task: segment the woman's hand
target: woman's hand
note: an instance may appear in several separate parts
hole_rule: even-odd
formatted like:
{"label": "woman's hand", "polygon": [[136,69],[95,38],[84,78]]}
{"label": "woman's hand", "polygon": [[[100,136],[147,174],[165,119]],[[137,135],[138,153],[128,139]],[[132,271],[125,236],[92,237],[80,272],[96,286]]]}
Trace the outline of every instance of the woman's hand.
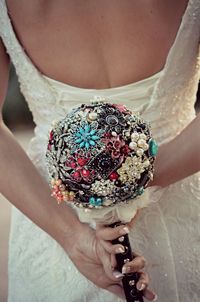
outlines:
{"label": "woman's hand", "polygon": [[[107,290],[117,295],[122,298],[125,298],[121,281],[123,276],[124,275],[114,269],[116,265],[115,254],[118,253],[123,252],[123,246],[119,244],[115,245],[111,244],[110,240],[116,239],[120,236],[127,234],[128,230],[127,226],[120,226],[115,228],[105,227],[100,227],[95,231],[87,225],[83,224],[79,233],[80,234],[75,235],[73,244],[69,249],[69,244],[66,251],[80,272],[97,286]],[[139,290],[143,290],[144,296],[149,300],[155,299],[156,295],[146,287],[148,287],[149,279],[147,273],[141,272],[137,287]],[[125,272],[125,268],[129,267],[127,273],[134,272],[139,272],[145,267],[145,258],[138,256],[135,259],[124,266],[124,274]]]}

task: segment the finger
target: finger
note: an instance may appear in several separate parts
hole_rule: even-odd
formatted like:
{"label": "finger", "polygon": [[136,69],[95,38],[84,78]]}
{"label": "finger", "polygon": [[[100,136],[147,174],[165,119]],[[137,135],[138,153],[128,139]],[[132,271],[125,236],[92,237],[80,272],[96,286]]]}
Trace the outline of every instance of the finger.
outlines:
{"label": "finger", "polygon": [[107,252],[111,254],[115,254],[124,253],[125,251],[124,247],[122,246],[124,245],[117,244],[113,245],[111,242],[103,240],[100,240],[101,243],[104,248]]}
{"label": "finger", "polygon": [[152,291],[147,288],[147,290],[146,288],[143,292],[144,297],[148,300],[152,301],[156,301],[157,299],[157,295]]}
{"label": "finger", "polygon": [[139,291],[141,291],[147,288],[149,284],[149,277],[147,273],[146,272],[142,272],[141,271],[139,280],[136,285],[136,286]]}
{"label": "finger", "polygon": [[97,238],[104,240],[112,240],[116,239],[121,236],[125,235],[129,233],[129,230],[127,226],[125,225],[121,225],[114,228],[102,226],[103,225],[98,225],[96,230],[96,234]]}
{"label": "finger", "polygon": [[156,301],[157,299],[157,295],[152,291],[147,288],[149,284],[149,277],[147,273],[146,272],[142,272],[141,271],[139,280],[136,285],[136,286],[139,291],[143,291],[143,293],[144,297],[151,301]]}
{"label": "finger", "polygon": [[146,264],[146,261],[144,257],[142,256],[137,256],[137,257],[132,260],[133,261],[128,262],[124,265],[122,269],[122,273],[126,274],[129,273],[133,272],[137,272],[144,268]]}
{"label": "finger", "polygon": [[114,254],[111,254],[111,266],[113,269],[117,267],[117,263],[116,258]]}
{"label": "finger", "polygon": [[101,256],[101,260],[105,273],[107,276],[108,277],[113,281],[117,283],[119,283],[121,279],[122,279],[124,275],[121,273],[115,270],[114,271],[111,263],[110,254],[109,254],[104,250],[103,252],[102,250]]}

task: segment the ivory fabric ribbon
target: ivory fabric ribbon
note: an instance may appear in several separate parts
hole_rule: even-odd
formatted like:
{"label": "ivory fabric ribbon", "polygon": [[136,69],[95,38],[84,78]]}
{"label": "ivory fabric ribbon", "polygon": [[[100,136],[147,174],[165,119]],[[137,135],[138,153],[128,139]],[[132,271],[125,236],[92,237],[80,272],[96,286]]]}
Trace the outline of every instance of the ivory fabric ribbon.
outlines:
{"label": "ivory fabric ribbon", "polygon": [[144,193],[136,198],[128,200],[128,203],[117,204],[116,206],[108,206],[107,208],[97,209],[90,209],[78,208],[73,206],[76,210],[79,218],[81,222],[85,223],[94,224],[94,223],[108,225],[113,223],[119,221],[126,223],[130,222],[136,214],[138,210],[146,207],[150,205],[151,203],[158,202],[164,192],[163,188],[156,186],[152,187],[149,187],[145,189]]}

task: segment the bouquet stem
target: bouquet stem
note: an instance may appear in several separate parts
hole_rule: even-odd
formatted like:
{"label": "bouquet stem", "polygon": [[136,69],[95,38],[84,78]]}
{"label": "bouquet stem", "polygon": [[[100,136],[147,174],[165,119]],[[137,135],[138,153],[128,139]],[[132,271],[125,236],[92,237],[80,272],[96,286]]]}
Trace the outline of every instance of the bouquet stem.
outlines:
{"label": "bouquet stem", "polygon": [[[139,273],[135,273],[125,274],[122,280],[124,291],[126,297],[126,301],[129,302],[143,302],[143,293],[137,289],[136,285],[139,279]],[[122,268],[125,263],[133,260],[134,258],[131,247],[128,234],[126,234],[112,241],[113,244],[119,244],[119,243],[124,246],[125,252],[122,254],[116,254],[117,265],[116,269],[121,272],[122,272]],[[109,226],[113,228],[122,224],[121,222],[117,222],[112,224]]]}

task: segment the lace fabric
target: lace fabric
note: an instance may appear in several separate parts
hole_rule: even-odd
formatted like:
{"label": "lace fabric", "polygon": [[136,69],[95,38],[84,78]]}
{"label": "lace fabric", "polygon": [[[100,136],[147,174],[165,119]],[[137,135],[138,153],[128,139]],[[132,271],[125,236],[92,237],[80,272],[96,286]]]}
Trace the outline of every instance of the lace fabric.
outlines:
{"label": "lace fabric", "polygon": [[[21,90],[32,112],[35,125],[35,135],[29,144],[28,155],[44,178],[48,180],[45,162],[45,150],[48,137],[48,131],[52,121],[62,118],[72,106],[82,102],[86,102],[95,95],[110,97],[119,103],[123,102],[130,108],[138,111],[151,123],[153,135],[161,145],[165,143],[178,135],[190,122],[195,116],[194,106],[200,73],[199,54],[200,19],[200,2],[196,0],[189,0],[182,22],[173,45],[168,55],[164,69],[156,76],[142,83],[134,83],[127,89],[126,85],[116,89],[97,90],[91,89],[79,89],[75,87],[57,83],[41,74],[32,63],[17,39],[7,12],[6,0],[0,0],[0,35],[17,72]],[[130,234],[133,249],[144,255],[148,262],[148,268],[151,278],[151,285],[158,294],[158,302],[199,302],[200,296],[200,174],[198,173],[164,189],[158,202],[154,203],[142,210]],[[101,302],[122,301],[110,293],[98,288],[81,275],[59,245],[18,210],[13,207],[9,249],[9,293],[8,302],[43,301],[53,302],[57,301],[76,302],[80,301],[95,302]]]}

